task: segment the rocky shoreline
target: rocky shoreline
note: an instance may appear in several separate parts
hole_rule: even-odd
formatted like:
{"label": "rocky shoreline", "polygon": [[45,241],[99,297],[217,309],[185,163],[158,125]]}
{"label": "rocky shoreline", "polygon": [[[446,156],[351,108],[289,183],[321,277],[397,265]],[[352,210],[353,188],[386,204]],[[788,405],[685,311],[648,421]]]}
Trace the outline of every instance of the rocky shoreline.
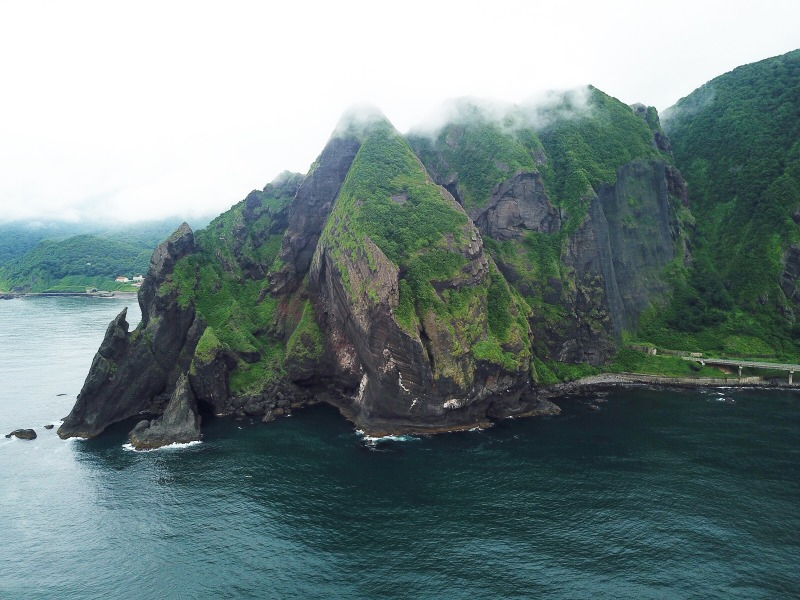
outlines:
{"label": "rocky shoreline", "polygon": [[[491,427],[494,421],[504,418],[523,418],[539,416],[557,416],[562,410],[554,402],[571,398],[581,394],[601,394],[618,389],[635,388],[667,389],[736,388],[800,390],[800,385],[791,385],[784,381],[766,380],[759,377],[737,378],[687,378],[627,373],[606,373],[530,390],[524,409],[492,419],[488,417],[470,424],[459,424],[449,427],[445,425],[427,428],[399,427],[379,427],[361,431],[372,438],[393,435],[429,435],[462,431],[475,428],[485,429]],[[177,397],[191,396],[188,401],[174,402],[177,408],[165,411],[169,418],[161,417],[150,422],[140,422],[130,435],[131,444],[138,449],[152,449],[178,441],[183,442],[201,439],[200,418],[189,387],[185,380]],[[290,398],[289,390],[280,391],[280,399],[268,403],[263,407],[250,403],[227,416],[242,417],[264,416],[261,420],[265,423],[290,414],[293,409],[300,409],[324,402],[336,407],[346,419],[358,427],[354,420],[344,407],[329,397],[317,398]],[[31,440],[37,438],[34,429],[18,429],[4,436]],[[54,425],[48,424],[44,429],[52,429]]]}
{"label": "rocky shoreline", "polygon": [[541,392],[551,399],[583,392],[589,392],[601,389],[650,386],[661,389],[678,388],[687,389],[710,388],[723,388],[796,389],[800,389],[800,386],[783,381],[767,380],[759,377],[727,378],[706,378],[674,377],[629,373],[607,373],[583,378],[542,388]]}

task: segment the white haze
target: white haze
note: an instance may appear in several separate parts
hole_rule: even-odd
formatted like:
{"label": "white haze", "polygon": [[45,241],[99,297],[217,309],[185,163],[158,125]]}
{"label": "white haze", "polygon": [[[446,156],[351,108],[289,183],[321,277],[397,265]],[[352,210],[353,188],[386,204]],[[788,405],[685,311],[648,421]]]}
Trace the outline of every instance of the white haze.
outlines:
{"label": "white haze", "polygon": [[446,100],[410,128],[410,134],[434,138],[446,124],[468,122],[478,117],[507,129],[528,128],[542,128],[555,119],[567,119],[591,116],[591,111],[589,86],[578,86],[570,89],[558,90],[545,90],[528,96],[518,103],[507,102],[490,98],[472,97],[463,97]]}
{"label": "white haze", "polygon": [[518,104],[549,89],[565,89],[591,84],[626,103],[641,102],[664,109],[706,81],[737,66],[786,52],[799,46],[800,3],[793,1],[668,2],[540,2],[499,0],[489,3],[407,0],[393,4],[361,1],[282,3],[232,1],[224,3],[188,2],[0,1],[0,219],[137,221],[175,215],[186,218],[217,214],[286,169],[305,173],[348,106],[361,103],[376,105],[401,132],[427,119],[450,97],[494,98],[500,104]]}

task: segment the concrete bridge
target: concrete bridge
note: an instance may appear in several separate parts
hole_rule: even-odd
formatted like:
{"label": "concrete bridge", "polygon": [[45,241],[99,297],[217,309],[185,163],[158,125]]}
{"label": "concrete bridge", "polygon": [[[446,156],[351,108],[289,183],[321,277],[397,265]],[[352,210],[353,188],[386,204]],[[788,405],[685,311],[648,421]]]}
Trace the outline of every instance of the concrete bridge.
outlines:
{"label": "concrete bridge", "polygon": [[738,376],[742,377],[742,369],[745,367],[759,369],[779,370],[788,372],[788,383],[792,386],[794,371],[800,371],[800,365],[794,364],[784,364],[733,359],[708,358],[688,356],[683,356],[682,358],[689,361],[698,362],[702,365],[723,366],[727,366],[738,367]]}

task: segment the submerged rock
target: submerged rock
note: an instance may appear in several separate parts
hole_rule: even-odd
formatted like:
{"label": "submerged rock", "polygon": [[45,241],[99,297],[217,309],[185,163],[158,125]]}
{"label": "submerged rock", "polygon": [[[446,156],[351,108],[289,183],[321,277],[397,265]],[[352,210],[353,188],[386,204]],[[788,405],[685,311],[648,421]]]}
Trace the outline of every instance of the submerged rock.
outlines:
{"label": "submerged rock", "polygon": [[36,439],[38,434],[32,429],[18,429],[13,431],[5,436],[7,438],[16,437],[20,439],[29,440]]}
{"label": "submerged rock", "polygon": [[44,427],[46,430],[50,430],[54,428],[54,425],[52,424],[48,424],[44,425]]}
{"label": "submerged rock", "polygon": [[129,434],[129,439],[132,446],[137,449],[153,449],[174,443],[186,443],[199,440],[201,436],[200,428],[201,418],[198,412],[194,394],[186,376],[182,375],[179,380],[163,415],[151,421],[143,420],[139,422]]}

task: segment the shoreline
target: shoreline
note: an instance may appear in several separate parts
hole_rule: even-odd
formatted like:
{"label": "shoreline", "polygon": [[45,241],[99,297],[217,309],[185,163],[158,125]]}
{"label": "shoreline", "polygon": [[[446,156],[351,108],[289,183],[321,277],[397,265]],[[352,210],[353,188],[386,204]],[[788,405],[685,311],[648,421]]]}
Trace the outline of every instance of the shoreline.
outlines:
{"label": "shoreline", "polygon": [[[617,389],[648,388],[661,390],[678,389],[690,390],[705,389],[723,389],[728,388],[800,391],[800,383],[789,384],[788,381],[765,380],[760,377],[730,378],[702,378],[674,377],[629,373],[606,373],[586,377],[576,380],[546,386],[529,388],[529,392],[538,399],[540,404],[526,411],[504,417],[516,419],[543,416],[557,416],[562,411],[555,402],[561,399],[567,400],[574,396],[585,393],[589,394]],[[379,424],[374,429],[368,424],[357,422],[353,415],[341,405],[328,401],[326,402],[337,409],[354,427],[368,436],[377,438],[395,435],[409,435],[426,436],[460,432],[476,429],[489,429],[495,422],[503,419],[487,419],[448,426],[440,426],[425,428],[410,426],[391,427],[387,424]]]}
{"label": "shoreline", "polygon": [[689,389],[710,388],[752,388],[789,390],[796,389],[800,390],[800,384],[794,383],[789,385],[788,381],[766,380],[760,377],[703,378],[677,377],[644,374],[626,373],[608,373],[584,377],[573,381],[556,384],[539,389],[549,399],[562,397],[581,392],[590,392],[597,388],[654,387],[666,389],[673,388]]}
{"label": "shoreline", "polygon": [[111,295],[102,295],[97,293],[77,292],[65,292],[53,291],[51,292],[24,292],[20,293],[14,292],[0,292],[0,300],[5,299],[13,299],[31,297],[78,297],[109,298],[134,298],[138,296],[138,292],[134,291],[113,291]]}

